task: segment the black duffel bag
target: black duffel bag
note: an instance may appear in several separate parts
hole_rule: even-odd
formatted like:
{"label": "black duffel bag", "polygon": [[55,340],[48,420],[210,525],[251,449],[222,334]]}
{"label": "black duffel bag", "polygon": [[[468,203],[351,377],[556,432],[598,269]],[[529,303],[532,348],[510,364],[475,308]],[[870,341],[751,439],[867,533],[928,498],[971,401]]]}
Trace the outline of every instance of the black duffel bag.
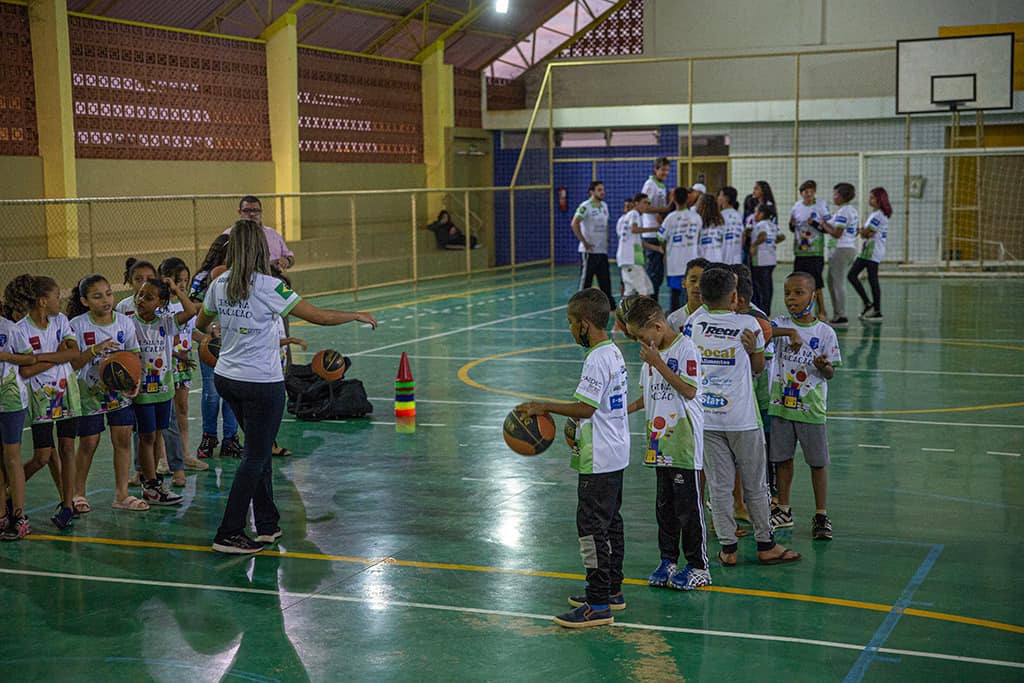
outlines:
{"label": "black duffel bag", "polygon": [[310,365],[298,365],[292,364],[285,378],[285,386],[288,397],[287,410],[298,419],[308,421],[332,420],[353,417],[362,417],[371,413],[373,409],[362,382],[355,379],[341,379],[330,383],[313,372]]}

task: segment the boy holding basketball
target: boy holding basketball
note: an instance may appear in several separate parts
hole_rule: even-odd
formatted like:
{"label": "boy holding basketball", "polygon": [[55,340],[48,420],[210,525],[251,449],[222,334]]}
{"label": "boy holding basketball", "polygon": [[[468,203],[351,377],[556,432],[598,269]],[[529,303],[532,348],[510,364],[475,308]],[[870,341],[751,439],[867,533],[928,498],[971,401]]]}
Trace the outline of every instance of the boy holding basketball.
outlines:
{"label": "boy holding basketball", "polygon": [[527,415],[546,415],[550,412],[579,420],[579,447],[570,460],[570,466],[579,473],[577,519],[578,538],[587,578],[586,594],[568,598],[575,609],[554,618],[555,623],[568,628],[585,628],[613,623],[612,610],[625,609],[625,602],[621,591],[624,548],[623,522],[620,513],[624,469],[628,465],[630,442],[627,408],[628,377],[624,359],[618,347],[610,340],[606,331],[611,313],[610,301],[600,289],[588,288],[575,293],[568,302],[567,313],[570,330],[576,343],[588,349],[579,383],[574,394],[574,403],[522,403],[514,410]]}
{"label": "boy holding basketball", "polygon": [[[698,399],[699,355],[691,340],[669,326],[661,307],[652,299],[640,299],[631,307],[627,317],[628,329],[641,345],[641,384],[644,395],[629,405],[629,412],[645,409],[648,446],[643,463],[656,469],[656,513],[661,563],[648,580],[650,586],[689,590],[712,584],[708,568],[705,531],[701,502],[699,471],[703,468],[703,411]],[[682,571],[677,570],[681,542],[686,565]]]}

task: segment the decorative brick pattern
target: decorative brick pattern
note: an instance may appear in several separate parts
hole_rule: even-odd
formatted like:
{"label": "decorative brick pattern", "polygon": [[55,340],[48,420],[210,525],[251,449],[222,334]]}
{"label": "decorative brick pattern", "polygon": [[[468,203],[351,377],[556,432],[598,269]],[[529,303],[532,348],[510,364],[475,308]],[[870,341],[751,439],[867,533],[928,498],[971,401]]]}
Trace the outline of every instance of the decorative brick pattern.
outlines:
{"label": "decorative brick pattern", "polygon": [[35,99],[28,11],[26,7],[8,4],[0,4],[0,155],[21,156],[38,156],[38,135],[36,119]]}

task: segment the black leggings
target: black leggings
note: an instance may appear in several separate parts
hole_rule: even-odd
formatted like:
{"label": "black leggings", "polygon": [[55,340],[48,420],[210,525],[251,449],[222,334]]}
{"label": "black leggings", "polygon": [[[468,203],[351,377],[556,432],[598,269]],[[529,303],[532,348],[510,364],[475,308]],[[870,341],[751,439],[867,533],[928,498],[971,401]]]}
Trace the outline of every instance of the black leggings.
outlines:
{"label": "black leggings", "polygon": [[[855,259],[854,264],[848,272],[847,278],[858,294],[865,306],[870,306],[880,313],[880,289],[878,273],[879,265],[877,262],[859,257]],[[869,284],[871,289],[872,298],[868,299],[867,294],[859,279],[859,274],[867,268]]]}

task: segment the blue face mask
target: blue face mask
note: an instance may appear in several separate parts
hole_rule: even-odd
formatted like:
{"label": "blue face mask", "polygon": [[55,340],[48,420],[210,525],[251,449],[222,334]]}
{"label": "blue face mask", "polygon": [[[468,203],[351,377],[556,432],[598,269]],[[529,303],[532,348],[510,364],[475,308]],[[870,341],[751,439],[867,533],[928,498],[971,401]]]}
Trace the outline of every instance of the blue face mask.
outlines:
{"label": "blue face mask", "polygon": [[803,311],[799,313],[796,317],[803,317],[813,311],[815,303],[812,297],[812,299],[807,306]]}

